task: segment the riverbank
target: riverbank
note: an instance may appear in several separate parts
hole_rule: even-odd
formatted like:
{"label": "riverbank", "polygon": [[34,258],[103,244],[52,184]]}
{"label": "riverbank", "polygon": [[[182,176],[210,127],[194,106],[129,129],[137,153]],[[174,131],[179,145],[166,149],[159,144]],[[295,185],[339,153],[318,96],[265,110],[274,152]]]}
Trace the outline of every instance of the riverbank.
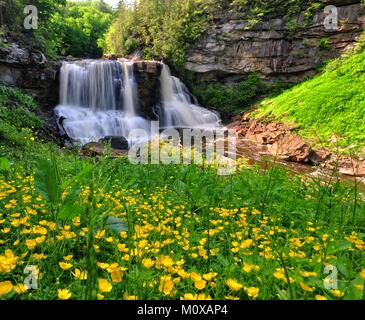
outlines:
{"label": "riverbank", "polygon": [[280,122],[273,121],[267,116],[257,119],[250,113],[246,113],[240,116],[234,118],[228,128],[235,131],[240,145],[246,141],[248,141],[254,145],[250,149],[257,149],[262,156],[270,156],[280,160],[312,166],[321,168],[327,171],[337,170],[341,175],[357,177],[360,181],[364,182],[365,174],[365,160],[363,155],[354,153],[349,155],[334,151],[335,147],[331,149],[323,147],[316,149],[311,141],[300,136],[297,132],[297,127]]}

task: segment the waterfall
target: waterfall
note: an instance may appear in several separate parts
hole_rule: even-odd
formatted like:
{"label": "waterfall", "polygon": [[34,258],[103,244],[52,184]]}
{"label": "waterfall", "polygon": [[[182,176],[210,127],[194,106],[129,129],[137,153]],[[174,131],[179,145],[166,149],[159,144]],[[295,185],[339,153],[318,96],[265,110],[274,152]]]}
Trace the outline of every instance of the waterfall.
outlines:
{"label": "waterfall", "polygon": [[125,82],[124,103],[125,109],[127,113],[129,116],[133,116],[137,113],[138,105],[137,86],[134,75],[134,69],[133,71],[134,66],[133,62],[124,62],[124,78]]}
{"label": "waterfall", "polygon": [[85,144],[92,141],[98,141],[107,136],[119,136],[128,137],[129,132],[134,129],[145,129],[148,133],[150,129],[148,121],[137,115],[138,104],[137,89],[133,69],[133,63],[126,61],[100,61],[84,60],[75,62],[64,62],[61,68],[60,91],[60,105],[55,108],[55,113],[59,123],[61,120],[60,130],[73,140],[81,144]]}
{"label": "waterfall", "polygon": [[163,127],[198,128],[217,127],[220,121],[219,116],[213,112],[197,105],[195,98],[190,93],[184,84],[177,78],[172,76],[167,65],[163,65],[163,67],[160,79],[161,85],[161,94],[162,112],[160,112]]}
{"label": "waterfall", "polygon": [[[61,68],[60,89],[60,104],[54,109],[61,132],[65,134],[75,142],[83,144],[93,141],[98,141],[106,136],[127,137],[132,129],[142,129],[150,134],[150,121],[138,115],[139,104],[137,90],[137,85],[134,73],[134,63],[128,60],[116,61],[83,60],[74,62],[64,62]],[[199,106],[185,86],[178,78],[171,76],[170,71],[167,65],[163,65],[162,72],[160,77],[161,91],[160,126],[169,127],[197,127],[202,128],[218,126],[220,120],[216,114]]]}

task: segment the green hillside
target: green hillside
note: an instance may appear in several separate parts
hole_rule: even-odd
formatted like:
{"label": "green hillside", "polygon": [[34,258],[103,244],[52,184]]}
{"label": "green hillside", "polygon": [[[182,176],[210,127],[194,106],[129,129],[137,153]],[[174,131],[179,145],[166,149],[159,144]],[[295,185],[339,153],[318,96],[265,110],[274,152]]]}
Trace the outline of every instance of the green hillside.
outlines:
{"label": "green hillside", "polygon": [[334,60],[325,67],[323,73],[312,79],[304,82],[290,89],[275,97],[264,100],[259,106],[255,114],[257,116],[267,115],[270,113],[278,120],[298,125],[299,133],[306,137],[313,139],[317,143],[327,144],[332,135],[335,134],[341,137],[340,146],[344,146],[355,145],[360,148],[364,146],[365,138],[365,51],[362,47],[349,56]]}

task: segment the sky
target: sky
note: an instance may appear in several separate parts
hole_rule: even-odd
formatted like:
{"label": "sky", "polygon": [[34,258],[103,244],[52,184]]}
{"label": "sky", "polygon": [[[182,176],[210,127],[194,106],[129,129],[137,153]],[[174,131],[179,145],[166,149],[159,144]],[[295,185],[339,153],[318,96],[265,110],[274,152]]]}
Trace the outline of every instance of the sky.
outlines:
{"label": "sky", "polygon": [[[108,4],[114,8],[116,8],[117,4],[118,6],[119,0],[103,0],[104,2]],[[130,0],[125,1],[128,2],[132,0]],[[85,1],[87,0],[82,0]]]}
{"label": "sky", "polygon": [[119,0],[104,0],[104,2],[115,8],[119,2]]}

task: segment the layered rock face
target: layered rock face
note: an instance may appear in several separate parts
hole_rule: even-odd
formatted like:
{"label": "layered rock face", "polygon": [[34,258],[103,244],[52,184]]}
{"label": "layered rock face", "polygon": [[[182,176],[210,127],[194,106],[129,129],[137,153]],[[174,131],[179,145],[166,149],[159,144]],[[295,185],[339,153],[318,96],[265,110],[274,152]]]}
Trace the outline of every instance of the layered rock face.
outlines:
{"label": "layered rock face", "polygon": [[53,107],[58,103],[59,97],[59,71],[61,64],[60,62],[48,62],[44,55],[38,51],[34,51],[28,48],[22,48],[15,43],[5,44],[4,48],[0,48],[0,84],[8,86],[16,86],[33,95],[39,103],[43,110]]}
{"label": "layered rock face", "polygon": [[[270,19],[249,29],[243,13],[226,12],[219,15],[209,28],[205,35],[196,43],[187,50],[186,69],[192,71],[196,80],[233,82],[246,78],[248,73],[257,72],[267,81],[280,80],[287,82],[296,82],[314,74],[318,65],[327,60],[337,57],[344,51],[354,46],[357,42],[365,26],[365,11],[359,0],[323,0],[325,5],[334,5],[338,8],[339,22],[339,28],[335,30],[326,29],[324,23],[326,16],[323,9],[314,14],[312,23],[302,30],[292,34],[288,33],[288,21],[280,17]],[[298,23],[304,20],[304,12],[296,18]]]}

